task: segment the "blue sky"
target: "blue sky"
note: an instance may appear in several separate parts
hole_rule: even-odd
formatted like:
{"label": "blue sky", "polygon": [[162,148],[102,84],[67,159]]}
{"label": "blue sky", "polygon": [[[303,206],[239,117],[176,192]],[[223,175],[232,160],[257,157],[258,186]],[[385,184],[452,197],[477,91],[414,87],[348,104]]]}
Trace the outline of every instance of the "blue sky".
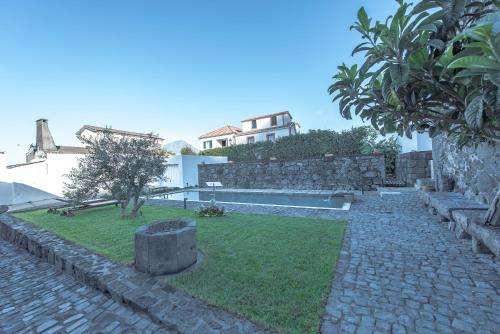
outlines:
{"label": "blue sky", "polygon": [[183,139],[195,144],[199,135],[226,124],[239,125],[239,121],[250,116],[289,110],[305,132],[309,129],[342,129],[361,124],[360,120],[349,121],[342,119],[326,91],[338,64],[356,62],[350,56],[350,51],[360,40],[357,34],[349,31],[359,7],[364,5],[370,16],[381,19],[392,13],[396,5],[394,0],[317,1],[313,0],[189,1],[50,1],[0,0],[0,150],[7,151],[9,163],[22,162],[27,148],[35,139],[35,119],[47,118],[57,145],[79,145],[74,133],[84,124],[107,126],[127,130],[158,133],[168,141]]}

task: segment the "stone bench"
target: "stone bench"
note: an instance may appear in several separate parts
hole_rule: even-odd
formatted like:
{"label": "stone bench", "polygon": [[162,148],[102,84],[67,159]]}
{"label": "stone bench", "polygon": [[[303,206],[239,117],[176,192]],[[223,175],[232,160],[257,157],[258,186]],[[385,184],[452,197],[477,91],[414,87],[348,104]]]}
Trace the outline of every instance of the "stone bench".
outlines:
{"label": "stone bench", "polygon": [[460,239],[471,239],[473,252],[480,253],[491,252],[496,256],[500,256],[500,227],[485,225],[485,223],[488,206],[468,199],[464,196],[458,193],[450,192],[427,192],[419,191],[420,196],[426,205],[430,207],[432,213],[439,215],[442,221],[449,221],[448,228],[454,232],[456,237]]}
{"label": "stone bench", "polygon": [[482,253],[487,249],[492,252],[495,256],[500,257],[500,227],[489,226],[484,224],[486,214],[484,211],[472,210],[456,210],[452,212],[453,221],[450,224],[450,229],[455,230],[455,235],[459,238],[472,238],[472,248],[474,252]]}
{"label": "stone bench", "polygon": [[468,199],[464,196],[458,193],[450,192],[423,192],[421,196],[423,199],[425,204],[431,207],[442,217],[444,221],[448,221],[452,220],[452,215],[453,211],[460,210],[478,210],[485,213],[488,209],[488,206]]}

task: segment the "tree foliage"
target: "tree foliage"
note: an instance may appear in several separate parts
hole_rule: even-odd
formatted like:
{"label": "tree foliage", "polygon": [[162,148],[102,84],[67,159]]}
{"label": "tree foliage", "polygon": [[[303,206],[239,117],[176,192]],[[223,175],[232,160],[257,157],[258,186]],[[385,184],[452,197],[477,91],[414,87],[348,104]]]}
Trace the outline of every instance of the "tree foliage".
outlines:
{"label": "tree foliage", "polygon": [[193,148],[189,146],[185,146],[183,147],[182,147],[180,151],[181,155],[197,155],[197,154],[193,149]]}
{"label": "tree foliage", "polygon": [[335,81],[329,88],[329,93],[334,96],[333,101],[338,101],[342,117],[349,119],[355,114],[370,122],[381,134],[396,133],[410,137],[413,131],[428,132],[432,137],[442,132],[457,139],[461,145],[475,143],[487,140],[500,141],[500,24],[499,1],[445,0],[421,0],[414,6],[399,0],[399,9],[384,22],[373,21],[362,7],[358,12],[357,22],[350,28],[359,32],[365,41],[354,48],[353,55],[359,53],[364,54],[364,64],[349,66],[343,64],[338,67],[339,72],[333,77]]}
{"label": "tree foliage", "polygon": [[156,138],[152,136],[148,138],[118,138],[107,131],[95,138],[82,138],[89,152],[78,161],[78,166],[72,169],[68,176],[69,182],[65,184],[64,196],[76,202],[96,197],[100,191],[106,191],[115,199],[121,202],[121,215],[125,217],[128,204],[132,202],[131,216],[136,218],[144,201],[139,198],[145,186],[150,183],[163,177],[166,167],[165,156],[156,142]]}

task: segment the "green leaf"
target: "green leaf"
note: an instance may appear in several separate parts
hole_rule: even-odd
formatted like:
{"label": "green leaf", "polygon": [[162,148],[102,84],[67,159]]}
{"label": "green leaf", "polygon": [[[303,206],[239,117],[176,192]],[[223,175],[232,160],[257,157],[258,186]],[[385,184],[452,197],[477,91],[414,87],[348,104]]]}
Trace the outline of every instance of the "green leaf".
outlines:
{"label": "green leaf", "polygon": [[490,81],[494,83],[499,89],[500,91],[500,73],[490,73],[486,78]]}
{"label": "green leaf", "polygon": [[471,128],[475,130],[481,129],[483,125],[483,96],[477,96],[470,102],[466,109],[464,114],[467,125]]}
{"label": "green leaf", "polygon": [[409,68],[408,64],[392,64],[389,68],[390,75],[394,86],[398,87],[406,83],[408,79],[409,73]]}
{"label": "green leaf", "polygon": [[443,50],[445,48],[445,44],[442,40],[438,39],[432,39],[429,41],[429,45],[440,50]]}
{"label": "green leaf", "polygon": [[361,7],[358,11],[358,12],[357,16],[360,23],[365,30],[369,29],[369,23],[370,21],[364,7]]}
{"label": "green leaf", "polygon": [[488,69],[500,71],[500,63],[486,57],[482,56],[465,56],[452,61],[448,66],[448,68],[458,68],[479,69]]}

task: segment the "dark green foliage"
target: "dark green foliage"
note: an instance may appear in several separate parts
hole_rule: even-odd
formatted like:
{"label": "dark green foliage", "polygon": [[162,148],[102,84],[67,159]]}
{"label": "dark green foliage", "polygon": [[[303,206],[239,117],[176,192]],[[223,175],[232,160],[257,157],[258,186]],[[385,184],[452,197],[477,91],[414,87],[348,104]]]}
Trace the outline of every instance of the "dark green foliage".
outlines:
{"label": "dark green foliage", "polygon": [[274,158],[281,160],[296,160],[322,157],[326,154],[343,155],[356,154],[360,154],[364,143],[373,139],[373,130],[367,126],[362,127],[354,127],[350,130],[346,130],[339,132],[328,130],[312,130],[305,134],[300,134],[293,136],[279,138],[274,142],[269,141],[238,145],[221,148],[209,149],[199,153],[203,155],[227,156],[230,161],[244,161],[267,160]]}
{"label": "dark green foliage", "polygon": [[274,142],[258,142],[254,144],[245,144],[220,148],[208,149],[199,154],[204,155],[227,156],[229,161],[239,162],[244,161],[267,160],[274,158],[281,160],[295,160],[321,158],[328,154],[338,155],[369,154],[380,153],[385,155],[386,163],[386,171],[389,175],[394,173],[396,156],[400,153],[401,147],[397,142],[396,138],[388,138],[381,141],[377,140],[377,131],[369,126],[362,126],[339,132],[328,130],[311,130],[307,133],[293,136],[279,138]]}
{"label": "dark green foliage", "polygon": [[366,57],[362,66],[341,64],[329,89],[334,101],[338,101],[342,117],[349,119],[355,114],[370,122],[381,134],[394,133],[410,136],[413,131],[428,131],[431,137],[443,132],[456,139],[460,145],[472,144],[484,141],[500,141],[500,16],[498,0],[420,0],[415,6],[400,0],[398,10],[384,21],[372,21],[362,7],[358,13],[358,21],[350,28],[359,32],[364,42],[354,48],[353,54],[361,53]]}
{"label": "dark green foliage", "polygon": [[180,154],[183,155],[197,155],[197,153],[189,146],[185,146],[180,150]]}

